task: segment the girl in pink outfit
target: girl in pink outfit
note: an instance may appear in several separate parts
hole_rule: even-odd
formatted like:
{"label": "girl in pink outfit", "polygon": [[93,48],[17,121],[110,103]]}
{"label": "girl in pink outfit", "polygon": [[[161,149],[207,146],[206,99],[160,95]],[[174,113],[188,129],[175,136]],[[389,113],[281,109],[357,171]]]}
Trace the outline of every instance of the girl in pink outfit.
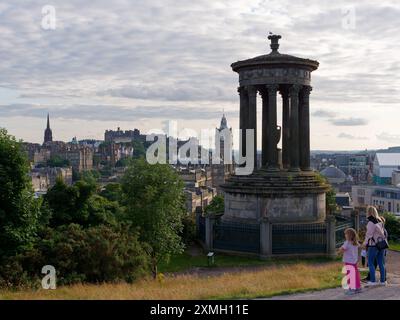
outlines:
{"label": "girl in pink outfit", "polygon": [[345,236],[346,240],[340,249],[343,254],[343,260],[345,267],[346,265],[348,279],[349,289],[345,294],[353,294],[357,293],[361,291],[361,287],[360,274],[358,269],[359,251],[359,244],[356,230],[350,228],[345,230]]}

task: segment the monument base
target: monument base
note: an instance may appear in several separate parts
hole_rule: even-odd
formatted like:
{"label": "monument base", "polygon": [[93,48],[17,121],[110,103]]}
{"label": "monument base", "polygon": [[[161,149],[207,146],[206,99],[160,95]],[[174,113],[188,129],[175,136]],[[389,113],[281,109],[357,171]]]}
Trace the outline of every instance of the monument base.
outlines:
{"label": "monument base", "polygon": [[326,196],[327,186],[314,171],[306,171],[294,172],[286,171],[270,172],[264,169],[260,169],[248,176],[232,176],[222,187],[225,193],[225,213],[221,220],[230,221],[256,222],[265,217],[272,223],[313,223],[325,221],[326,215]]}

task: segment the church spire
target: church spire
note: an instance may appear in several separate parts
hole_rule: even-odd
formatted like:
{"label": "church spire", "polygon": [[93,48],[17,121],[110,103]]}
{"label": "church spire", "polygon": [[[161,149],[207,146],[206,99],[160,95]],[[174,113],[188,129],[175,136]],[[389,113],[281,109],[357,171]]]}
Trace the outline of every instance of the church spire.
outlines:
{"label": "church spire", "polygon": [[53,141],[52,136],[52,131],[50,127],[50,125],[49,112],[47,115],[47,126],[44,133],[44,143],[51,142]]}

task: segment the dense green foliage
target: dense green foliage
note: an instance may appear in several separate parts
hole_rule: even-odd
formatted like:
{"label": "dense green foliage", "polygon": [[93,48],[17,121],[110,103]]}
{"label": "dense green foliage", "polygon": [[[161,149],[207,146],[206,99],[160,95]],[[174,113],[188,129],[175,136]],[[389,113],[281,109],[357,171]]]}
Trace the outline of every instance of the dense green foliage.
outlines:
{"label": "dense green foliage", "polygon": [[110,201],[119,201],[121,200],[122,188],[121,184],[117,183],[109,183],[101,190],[100,195]]}
{"label": "dense green foliage", "polygon": [[42,277],[41,270],[44,265],[52,265],[56,268],[58,284],[79,282],[132,281],[155,269],[160,260],[165,260],[172,254],[180,253],[183,248],[182,237],[187,237],[182,225],[185,218],[183,184],[176,173],[167,165],[150,165],[142,159],[132,163],[127,171],[122,184],[114,183],[101,188],[97,183],[99,176],[98,172],[86,172],[77,176],[78,181],[71,185],[66,185],[60,178],[45,196],[38,199],[34,198],[28,174],[29,169],[25,154],[20,150],[20,144],[4,130],[0,130],[0,286],[22,286],[29,285],[38,286]]}
{"label": "dense green foliage", "polygon": [[51,156],[49,160],[47,162],[47,166],[52,167],[68,167],[70,164],[68,160],[61,157],[57,155],[53,156]]}
{"label": "dense green foliage", "polygon": [[338,209],[338,207],[336,201],[336,193],[333,187],[329,184],[328,180],[324,176],[319,173],[316,173],[316,177],[321,183],[326,185],[328,189],[326,193],[326,213],[329,214],[334,214]]}
{"label": "dense green foliage", "polygon": [[137,140],[133,140],[132,142],[133,150],[133,158],[136,159],[145,158],[146,152],[145,147],[142,141]]}
{"label": "dense green foliage", "polygon": [[218,214],[224,213],[224,199],[223,195],[218,195],[216,196],[215,196],[205,210],[205,213],[209,215]]}
{"label": "dense green foliage", "polygon": [[61,180],[57,180],[55,186],[48,191],[44,198],[51,209],[52,213],[50,220],[50,226],[55,227],[71,223],[75,223],[85,227],[94,226],[102,224],[112,225],[116,225],[116,219],[120,209],[117,202],[112,202],[101,196],[95,193],[97,187],[84,181],[79,181],[72,186],[68,186]]}
{"label": "dense green foliage", "polygon": [[29,170],[28,164],[25,153],[21,150],[20,143],[8,134],[6,130],[0,128],[0,261],[6,257],[17,253],[30,245],[36,235],[38,225],[39,213],[38,203],[34,201],[33,195],[28,174]]}
{"label": "dense green foliage", "polygon": [[400,219],[397,217],[392,213],[384,213],[383,216],[385,219],[385,227],[388,233],[389,239],[390,240],[400,241]]}
{"label": "dense green foliage", "polygon": [[126,220],[130,222],[133,227],[139,228],[140,234],[140,239],[150,245],[151,249],[150,253],[153,270],[153,275],[157,275],[157,266],[160,261],[164,260],[168,260],[171,254],[179,253],[183,251],[183,244],[179,235],[182,231],[183,226],[182,221],[185,214],[184,202],[183,183],[179,176],[170,166],[160,164],[150,165],[145,160],[139,159],[134,162],[128,169],[123,179],[122,184],[124,199],[126,206]]}

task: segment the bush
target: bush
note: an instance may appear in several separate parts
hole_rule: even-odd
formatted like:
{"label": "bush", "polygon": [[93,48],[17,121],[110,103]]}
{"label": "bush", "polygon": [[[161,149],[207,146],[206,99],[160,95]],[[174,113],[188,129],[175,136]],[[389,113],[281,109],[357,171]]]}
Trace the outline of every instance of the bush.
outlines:
{"label": "bush", "polygon": [[385,226],[389,236],[389,240],[393,240],[396,241],[400,240],[400,220],[392,213],[384,213],[383,216],[386,219]]}
{"label": "bush", "polygon": [[183,226],[182,232],[181,235],[182,240],[185,245],[188,245],[193,242],[196,238],[196,223],[195,218],[196,220],[195,214],[191,213],[193,214],[188,214],[184,216],[182,220]]}
{"label": "bush", "polygon": [[28,287],[35,287],[34,283],[39,284],[39,278],[35,279],[38,281],[33,281],[31,277],[30,278],[28,274],[23,268],[19,261],[13,257],[14,258],[7,258],[2,261],[0,265],[0,288],[18,288],[20,289]]}
{"label": "bush", "polygon": [[208,215],[217,215],[223,213],[224,213],[224,196],[222,195],[218,195],[216,196],[215,196],[207,207],[206,206],[205,213]]}
{"label": "bush", "polygon": [[149,267],[149,260],[145,250],[146,246],[139,243],[137,234],[129,233],[126,227],[119,227],[115,229],[104,225],[85,229],[75,223],[55,229],[46,229],[42,235],[42,240],[32,249],[27,251],[22,255],[16,256],[14,260],[15,274],[4,274],[9,283],[15,286],[20,285],[17,275],[32,279],[38,279],[42,277],[41,270],[44,265],[51,265],[55,267],[57,274],[57,285],[62,285],[80,282],[90,282],[94,283],[103,282],[124,281],[131,282],[148,273]]}

